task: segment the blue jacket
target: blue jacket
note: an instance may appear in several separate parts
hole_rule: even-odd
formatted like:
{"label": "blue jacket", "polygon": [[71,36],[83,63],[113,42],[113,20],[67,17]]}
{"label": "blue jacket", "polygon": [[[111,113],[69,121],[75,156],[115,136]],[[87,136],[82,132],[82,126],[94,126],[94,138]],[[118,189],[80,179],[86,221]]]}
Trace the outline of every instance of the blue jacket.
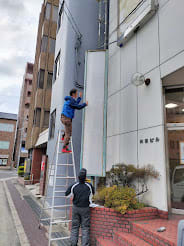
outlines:
{"label": "blue jacket", "polygon": [[78,110],[82,109],[87,106],[86,103],[84,103],[80,105],[79,104],[81,100],[81,99],[79,96],[76,101],[74,98],[70,96],[66,96],[64,100],[65,100],[63,108],[62,114],[69,118],[73,119],[74,117],[75,109],[79,109]]}

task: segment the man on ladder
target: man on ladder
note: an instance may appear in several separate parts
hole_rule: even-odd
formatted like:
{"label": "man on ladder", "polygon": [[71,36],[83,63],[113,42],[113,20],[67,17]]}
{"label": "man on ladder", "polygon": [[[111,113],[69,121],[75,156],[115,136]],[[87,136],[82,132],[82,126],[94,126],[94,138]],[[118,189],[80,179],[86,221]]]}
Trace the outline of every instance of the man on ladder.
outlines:
{"label": "man on ladder", "polygon": [[93,194],[94,196],[94,190],[93,186],[89,183],[86,182],[86,177],[87,173],[86,169],[82,168],[79,173],[79,182],[72,184],[67,190],[65,194],[66,196],[73,195],[73,204],[72,219],[71,240],[71,246],[77,246],[78,242],[79,232],[80,225],[81,226],[82,234],[82,246],[89,246],[90,232],[90,210],[89,205],[93,202],[91,201]]}
{"label": "man on ladder", "polygon": [[64,125],[65,127],[65,131],[62,137],[62,139],[64,142],[63,148],[62,151],[64,153],[71,153],[71,150],[68,149],[68,147],[71,135],[72,135],[72,120],[74,117],[75,109],[81,110],[82,109],[88,105],[88,102],[81,104],[79,104],[81,100],[82,94],[82,92],[79,93],[79,98],[77,89],[72,89],[70,92],[70,96],[67,96],[66,95],[64,104],[63,109],[61,116],[61,121]]}

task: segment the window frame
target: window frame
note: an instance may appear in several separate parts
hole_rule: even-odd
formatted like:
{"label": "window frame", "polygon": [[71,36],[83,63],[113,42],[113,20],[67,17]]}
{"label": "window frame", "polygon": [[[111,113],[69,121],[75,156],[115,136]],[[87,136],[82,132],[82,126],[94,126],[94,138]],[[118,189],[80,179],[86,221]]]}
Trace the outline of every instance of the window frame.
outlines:
{"label": "window frame", "polygon": [[[44,69],[40,69],[38,73],[37,82],[37,88],[42,89],[44,88],[45,72],[45,70]],[[41,86],[42,84],[40,83],[41,73],[42,72],[43,72],[43,86]]]}
{"label": "window frame", "polygon": [[[51,17],[52,4],[51,3],[48,3],[48,2],[46,3],[46,7],[45,7],[45,18],[46,20],[50,20]],[[50,9],[48,8],[47,7],[50,6]],[[48,16],[47,16],[47,13],[48,13]],[[48,12],[47,12],[48,11]]]}
{"label": "window frame", "polygon": [[[39,127],[40,127],[41,113],[41,108],[37,107],[34,111],[33,124],[34,126]],[[39,119],[39,121],[37,117],[39,116],[37,116],[39,111],[40,114]]]}
{"label": "window frame", "polygon": [[[43,35],[41,40],[41,52],[46,53],[47,52],[47,48],[48,48],[48,40],[50,39],[48,37],[47,35]],[[46,43],[44,43],[44,40],[46,40]],[[44,43],[44,44],[43,44]]]}
{"label": "window frame", "polygon": [[[14,132],[14,124],[4,123],[0,123],[0,132]],[[4,130],[3,128],[4,126]]]}
{"label": "window frame", "polygon": [[54,109],[50,115],[49,131],[49,139],[55,138],[54,137],[55,133],[56,119],[56,109]]}
{"label": "window frame", "polygon": [[60,28],[63,21],[64,13],[64,2],[63,2],[59,11],[58,18],[57,28],[58,26],[57,31],[58,32]]}
{"label": "window frame", "polygon": [[60,56],[61,52],[59,51],[57,56],[55,60],[54,67],[54,79],[53,81],[54,83],[59,76],[60,72]]}
{"label": "window frame", "polygon": [[[44,110],[44,116],[43,123],[43,127],[49,127],[50,113],[50,111],[48,110]],[[46,117],[45,116],[46,113],[48,113],[48,121],[46,125],[45,122],[46,124],[45,119]]]}
{"label": "window frame", "polygon": [[[58,6],[53,5],[52,8],[52,21],[57,23],[58,19],[58,15],[59,17],[58,12]],[[57,13],[57,16],[56,16],[53,14]],[[57,12],[54,11],[57,9]]]}
{"label": "window frame", "polygon": [[[0,150],[9,150],[10,146],[10,141],[5,141],[1,140],[0,143]],[[4,143],[5,144],[6,142],[7,146],[7,147],[2,148],[1,145],[1,143]]]}
{"label": "window frame", "polygon": [[[53,72],[49,72],[48,70],[47,77],[47,89],[51,89],[52,88],[53,78]],[[50,82],[48,82],[48,79],[51,74],[52,76],[52,78]]]}
{"label": "window frame", "polygon": [[[49,43],[49,53],[53,53],[54,55],[55,51],[56,40],[52,38],[50,38]],[[53,43],[51,42],[54,42],[54,46],[52,48]],[[52,45],[51,46],[51,44],[52,44]]]}

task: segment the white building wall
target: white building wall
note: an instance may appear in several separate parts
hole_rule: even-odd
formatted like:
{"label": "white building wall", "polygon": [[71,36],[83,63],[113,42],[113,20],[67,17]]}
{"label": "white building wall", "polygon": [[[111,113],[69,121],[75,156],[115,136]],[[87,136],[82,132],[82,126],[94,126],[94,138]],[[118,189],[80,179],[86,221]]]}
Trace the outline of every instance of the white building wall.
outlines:
{"label": "white building wall", "polygon": [[[109,69],[108,92],[107,147],[107,160],[106,169],[109,170],[113,164],[121,163],[134,164],[140,167],[151,163],[160,173],[160,180],[150,180],[148,184],[149,191],[144,196],[145,202],[162,210],[168,211],[168,202],[165,151],[164,124],[164,111],[162,91],[162,78],[171,73],[184,66],[184,33],[182,29],[182,25],[184,17],[184,0],[173,1],[169,0],[159,0],[159,8],[155,16],[152,17],[145,26],[140,29],[122,48],[119,48],[116,43],[110,44],[109,51]],[[118,10],[117,0],[110,0],[110,43],[117,40]],[[144,85],[136,88],[131,82],[131,77],[136,72],[142,73],[147,77],[151,79],[151,84],[147,87]],[[156,143],[141,144],[140,140],[159,137],[160,141]]]}

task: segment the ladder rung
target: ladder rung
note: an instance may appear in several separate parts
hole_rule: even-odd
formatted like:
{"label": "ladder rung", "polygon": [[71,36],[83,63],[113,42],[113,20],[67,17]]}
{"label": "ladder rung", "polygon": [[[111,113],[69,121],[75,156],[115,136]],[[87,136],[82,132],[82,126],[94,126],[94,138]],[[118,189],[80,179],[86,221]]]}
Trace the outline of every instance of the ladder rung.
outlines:
{"label": "ladder rung", "polygon": [[67,185],[55,185],[55,187],[67,187]]}
{"label": "ladder rung", "polygon": [[[54,196],[55,199],[56,198],[66,198],[66,199],[70,197],[62,196]],[[53,197],[47,197],[47,199],[52,199]]]}
{"label": "ladder rung", "polygon": [[65,237],[57,238],[50,239],[50,241],[58,241],[68,239],[70,239],[70,236]]}
{"label": "ladder rung", "polygon": [[57,166],[73,166],[73,164],[57,164]]}
{"label": "ladder rung", "polygon": [[[51,218],[44,218],[40,219],[40,221],[44,221],[51,220]],[[59,218],[55,218],[52,220],[64,219],[67,217],[57,217]]]}
{"label": "ladder rung", "polygon": [[71,220],[57,220],[50,223],[52,224],[65,223],[69,223],[73,221]]}
{"label": "ladder rung", "polygon": [[57,179],[75,179],[75,177],[69,177],[71,176],[66,177],[60,176],[56,176]]}
{"label": "ladder rung", "polygon": [[56,193],[65,193],[67,191],[53,191]]}
{"label": "ladder rung", "polygon": [[55,208],[63,208],[72,207],[74,205],[54,205],[56,206],[45,208],[43,209],[45,210]]}

